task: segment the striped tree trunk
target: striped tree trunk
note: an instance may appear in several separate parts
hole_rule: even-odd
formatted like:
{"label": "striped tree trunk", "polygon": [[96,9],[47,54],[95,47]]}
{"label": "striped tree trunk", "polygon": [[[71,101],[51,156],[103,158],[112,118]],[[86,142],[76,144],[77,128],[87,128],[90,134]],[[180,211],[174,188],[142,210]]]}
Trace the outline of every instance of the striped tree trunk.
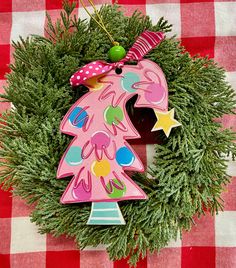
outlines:
{"label": "striped tree trunk", "polygon": [[124,219],[120,210],[119,206],[117,202],[93,202],[91,212],[87,224],[92,225],[124,225],[125,223]]}

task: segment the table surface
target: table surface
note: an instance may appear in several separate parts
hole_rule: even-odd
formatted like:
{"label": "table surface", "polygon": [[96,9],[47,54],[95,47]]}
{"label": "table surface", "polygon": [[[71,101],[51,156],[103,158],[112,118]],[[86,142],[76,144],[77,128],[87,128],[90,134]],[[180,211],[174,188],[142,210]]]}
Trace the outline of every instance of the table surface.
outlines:
{"label": "table surface", "polygon": [[[136,9],[150,16],[154,23],[163,15],[173,25],[173,31],[192,55],[199,53],[203,56],[208,55],[226,69],[226,78],[236,89],[236,1],[152,0],[122,0],[117,2],[125,7],[125,15],[130,15]],[[0,191],[0,268],[73,268],[77,267],[88,268],[105,268],[109,267],[120,268],[128,267],[126,260],[113,262],[109,260],[104,245],[97,248],[87,248],[83,251],[76,250],[74,242],[64,237],[54,238],[50,235],[41,235],[37,233],[37,227],[30,222],[29,214],[32,209],[25,205],[23,201],[18,198],[12,198],[9,192]],[[208,214],[200,219],[196,219],[196,224],[191,231],[183,234],[183,239],[171,242],[167,248],[161,250],[160,254],[147,254],[147,258],[139,262],[137,267],[164,268],[232,268],[236,267],[236,178],[231,181],[222,196],[225,202],[225,211],[213,216]],[[11,61],[13,51],[10,45],[11,40],[17,40],[19,35],[25,37],[30,34],[37,34],[44,35],[45,17],[46,10],[54,20],[59,16],[61,5],[61,0],[0,0],[0,92],[2,92],[5,84],[4,74],[10,70],[7,65]],[[144,144],[134,145],[135,150],[140,154],[145,164],[150,163],[154,145]],[[224,127],[233,127],[236,131],[235,116],[224,116],[223,121]],[[228,171],[231,176],[236,175],[236,165],[230,161]],[[80,17],[87,18],[86,14],[82,7],[77,4],[76,12]],[[104,3],[113,3],[109,0],[93,0],[98,7]],[[9,104],[1,103],[0,112],[8,108]]]}

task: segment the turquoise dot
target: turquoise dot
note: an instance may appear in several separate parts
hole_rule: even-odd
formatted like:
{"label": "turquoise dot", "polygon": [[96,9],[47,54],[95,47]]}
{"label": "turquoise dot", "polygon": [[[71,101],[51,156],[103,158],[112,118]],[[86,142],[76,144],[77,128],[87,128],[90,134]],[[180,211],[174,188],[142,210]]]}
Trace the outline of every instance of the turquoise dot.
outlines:
{"label": "turquoise dot", "polygon": [[133,153],[130,149],[125,146],[120,148],[119,148],[116,153],[116,159],[117,163],[121,166],[128,166],[132,165],[133,161],[134,163],[135,157]]}
{"label": "turquoise dot", "polygon": [[82,128],[85,123],[88,116],[87,112],[82,108],[81,107],[78,107],[74,108],[69,117],[69,120],[72,125],[79,128]]}
{"label": "turquoise dot", "polygon": [[131,93],[136,91],[136,89],[132,88],[132,85],[135,83],[140,81],[140,80],[139,76],[136,73],[130,72],[127,73],[123,75],[125,76],[121,79],[121,85],[123,89],[124,90]]}
{"label": "turquoise dot", "polygon": [[83,159],[82,158],[82,151],[81,147],[77,146],[74,146],[70,147],[65,157],[65,161],[71,166],[75,166],[81,164]]}

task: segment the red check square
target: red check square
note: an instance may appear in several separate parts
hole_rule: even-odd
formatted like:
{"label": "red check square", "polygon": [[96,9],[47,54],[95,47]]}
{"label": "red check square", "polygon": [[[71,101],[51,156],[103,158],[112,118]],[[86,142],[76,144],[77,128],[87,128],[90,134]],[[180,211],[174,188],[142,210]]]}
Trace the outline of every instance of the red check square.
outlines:
{"label": "red check square", "polygon": [[225,68],[227,72],[228,71],[235,71],[236,69],[236,48],[235,50],[236,44],[236,36],[218,36],[217,38],[216,36],[215,49],[215,59],[219,64],[221,66]]}
{"label": "red check square", "polygon": [[[47,10],[47,12],[50,17],[53,24],[57,23],[56,22],[60,17],[61,10],[59,9],[55,9],[51,10]],[[45,19],[44,32],[44,36],[48,38],[49,38],[49,36],[46,30],[48,21],[46,20],[48,19]],[[75,8],[72,13],[72,17],[73,16],[75,15],[77,18],[78,16],[78,8]]]}
{"label": "red check square", "polygon": [[11,27],[12,21],[12,14],[10,12],[0,13],[0,44],[9,44],[10,42]]}
{"label": "red check square", "polygon": [[50,234],[47,234],[46,245],[47,251],[54,251],[71,250],[75,250],[76,248],[75,241],[74,243],[73,239],[65,237],[66,236],[54,237]]}
{"label": "red check square", "polygon": [[[63,5],[63,1],[61,0],[45,0],[46,4],[45,3],[46,9],[47,10],[56,9],[60,9],[61,12],[61,10]],[[69,2],[75,2],[77,3],[76,6],[78,7],[78,0],[69,0]]]}
{"label": "red check square", "polygon": [[236,116],[234,115],[223,115],[219,120],[220,123],[222,124],[223,128],[229,128],[233,130],[234,131],[236,131]]}
{"label": "red check square", "polygon": [[149,253],[147,258],[149,266],[147,267],[154,268],[180,268],[181,266],[181,248],[163,248],[159,253],[155,253],[151,254]]}
{"label": "red check square", "polygon": [[54,1],[50,0],[46,0],[46,10],[55,9],[61,9],[62,7],[62,1],[60,0],[52,0]]}
{"label": "red check square", "polygon": [[32,253],[25,253],[11,254],[11,260],[10,258],[11,264],[10,268],[45,268],[45,252],[34,252]]}
{"label": "red check square", "polygon": [[31,1],[27,0],[12,0],[12,10],[13,12],[30,11],[45,10],[45,0],[35,0]]}
{"label": "red check square", "polygon": [[[112,4],[112,0],[93,0],[94,5],[96,6],[106,4]],[[85,0],[83,1],[86,7],[92,8],[91,5],[88,0]],[[78,4],[80,8],[83,8],[82,3],[81,5],[80,1],[78,1]],[[98,10],[100,9],[98,8],[97,8]],[[93,10],[92,13],[94,13]]]}
{"label": "red check square", "polygon": [[2,268],[11,268],[10,263],[10,254],[1,254],[0,252],[0,263]]}
{"label": "red check square", "polygon": [[181,0],[146,0],[146,5],[151,4],[159,4],[174,3],[180,3]]}
{"label": "red check square", "polygon": [[13,64],[14,64],[15,61],[14,56],[15,48],[12,46],[10,46],[10,63]]}
{"label": "red check square", "polygon": [[182,42],[182,44],[191,55],[193,56],[197,54],[204,57],[204,56],[208,56],[210,58],[214,58],[214,53],[215,37],[211,36],[213,37],[197,37],[181,38]]}
{"label": "red check square", "polygon": [[[54,9],[52,10],[47,10],[47,12],[50,17],[53,24],[55,24],[57,20],[60,16],[60,14],[61,10],[59,9]],[[45,24],[44,28],[48,27],[47,26],[47,22],[48,23],[47,19],[45,19]],[[48,36],[46,32],[45,31],[44,34],[47,38]]]}
{"label": "red check square", "polygon": [[[81,268],[100,267],[98,266],[105,268],[114,268],[113,266],[113,262],[109,260],[109,258],[108,253],[104,250],[85,250],[87,249],[80,251],[80,266]],[[125,265],[124,267],[120,266],[119,268],[125,268]]]}
{"label": "red check square", "polygon": [[[9,102],[1,102],[0,107],[0,114],[4,112],[8,109],[10,109],[11,105]],[[5,85],[6,87],[7,82],[6,84],[6,80],[0,80],[0,94],[3,94],[5,92],[4,87]],[[0,219],[1,217],[1,212],[0,213]],[[0,98],[0,100],[4,100],[2,99]],[[1,195],[1,192],[0,194]],[[0,198],[1,200],[1,197]],[[1,204],[1,201],[0,202]],[[1,208],[0,210],[1,211]]]}
{"label": "red check square", "polygon": [[[0,250],[0,254],[8,254],[10,253],[11,241],[11,219],[9,218],[4,218],[6,219],[0,218]],[[1,261],[0,263],[1,264]],[[0,266],[1,268],[1,265]]]}
{"label": "red check square", "polygon": [[12,217],[28,217],[30,214],[33,208],[33,206],[31,206],[27,205],[25,201],[24,201],[19,197],[13,197],[12,204]]}
{"label": "red check square", "polygon": [[12,214],[12,200],[11,193],[8,191],[4,191],[0,189],[0,205],[1,203],[0,212],[0,218],[11,218]]}
{"label": "red check square", "polygon": [[[129,264],[128,263],[128,258],[125,258],[114,262],[114,268],[130,268]],[[136,268],[147,268],[147,258],[143,258],[145,259],[140,259],[136,266]],[[90,267],[85,267],[88,268]]]}
{"label": "red check square", "polygon": [[234,247],[217,247],[216,250],[216,267],[219,268],[231,268],[236,267],[236,248]]}
{"label": "red check square", "polygon": [[118,0],[117,2],[118,4],[133,5],[138,6],[136,5],[140,6],[138,5],[144,5],[145,7],[146,1],[147,0],[129,0],[127,3],[127,0]]}
{"label": "red check square", "polygon": [[12,0],[1,0],[0,3],[0,12],[11,12],[12,10]]}
{"label": "red check square", "polygon": [[0,69],[0,79],[4,79],[5,78],[5,74],[8,72],[10,72],[9,66],[8,66],[10,62],[10,45],[0,45],[0,58],[1,62]]}
{"label": "red check square", "polygon": [[145,15],[146,14],[146,10],[145,5],[121,5],[123,8],[125,17],[126,16],[132,16],[132,15],[135,11],[136,10],[140,11],[141,13]]}
{"label": "red check square", "polygon": [[215,268],[215,247],[182,247],[182,261],[181,268]]}
{"label": "red check square", "polygon": [[195,217],[194,216],[194,220],[196,224],[192,227],[190,232],[184,232],[182,238],[182,246],[215,246],[215,221],[214,217],[209,214],[211,213],[205,213],[207,214],[199,219]]}
{"label": "red check square", "polygon": [[186,4],[191,3],[199,3],[210,2],[214,2],[214,0],[180,0],[181,4],[184,3],[188,3]]}
{"label": "red check square", "polygon": [[181,23],[182,37],[189,37],[214,36],[215,34],[215,25],[214,8],[214,4],[213,2],[211,3],[194,3],[182,4],[181,7]]}
{"label": "red check square", "polygon": [[227,191],[223,192],[222,197],[224,201],[224,210],[231,211],[236,211],[236,177],[233,177],[231,182],[227,187]]}
{"label": "red check square", "polygon": [[[73,251],[47,251],[46,254],[46,267],[49,268],[55,268],[55,264],[56,264],[56,268],[66,268],[64,267],[72,268],[74,267],[79,268],[80,266],[80,252],[79,250],[75,250]],[[80,267],[83,268],[85,267]]]}

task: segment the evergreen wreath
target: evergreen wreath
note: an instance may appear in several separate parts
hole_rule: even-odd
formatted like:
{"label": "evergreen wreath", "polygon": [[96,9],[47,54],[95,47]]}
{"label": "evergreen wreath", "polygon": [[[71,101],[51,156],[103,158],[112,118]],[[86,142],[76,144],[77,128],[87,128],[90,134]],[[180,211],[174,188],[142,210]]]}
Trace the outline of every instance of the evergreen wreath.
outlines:
{"label": "evergreen wreath", "polygon": [[[3,189],[8,189],[13,185],[13,194],[20,196],[35,207],[31,215],[32,221],[38,225],[41,233],[51,233],[56,236],[64,234],[74,238],[81,250],[87,246],[95,246],[106,243],[111,260],[130,256],[129,262],[134,265],[148,250],[152,252],[166,246],[170,239],[175,239],[182,230],[189,230],[193,222],[193,215],[202,215],[206,209],[216,212],[223,207],[220,195],[230,179],[226,172],[227,164],[223,156],[229,154],[236,155],[235,135],[230,129],[222,129],[221,124],[215,119],[227,114],[232,114],[235,106],[233,89],[225,81],[224,70],[207,58],[191,57],[174,37],[165,40],[145,57],[159,64],[167,79],[169,91],[169,106],[176,109],[176,116],[182,127],[175,130],[168,139],[159,133],[162,143],[156,145],[153,166],[149,167],[145,174],[135,173],[132,178],[147,194],[150,199],[143,201],[124,201],[119,204],[127,224],[123,226],[86,226],[90,211],[90,203],[63,205],[58,202],[69,180],[56,180],[56,173],[59,161],[71,138],[59,132],[59,126],[62,118],[71,106],[87,89],[82,85],[75,90],[69,85],[69,78],[78,68],[89,62],[99,59],[108,60],[107,53],[110,47],[110,43],[106,35],[93,20],[88,22],[71,15],[76,5],[65,3],[60,19],[54,25],[48,15],[47,38],[36,36],[14,43],[15,53],[14,52],[15,63],[11,65],[11,73],[7,75],[8,83],[5,94],[0,96],[13,104],[13,108],[2,115],[0,132],[1,138],[1,164],[0,179]],[[99,11],[109,31],[120,44],[127,50],[131,47],[137,37],[145,30],[169,32],[172,27],[162,17],[156,25],[152,25],[150,18],[137,12],[130,17],[125,17],[118,6],[105,5]]]}

